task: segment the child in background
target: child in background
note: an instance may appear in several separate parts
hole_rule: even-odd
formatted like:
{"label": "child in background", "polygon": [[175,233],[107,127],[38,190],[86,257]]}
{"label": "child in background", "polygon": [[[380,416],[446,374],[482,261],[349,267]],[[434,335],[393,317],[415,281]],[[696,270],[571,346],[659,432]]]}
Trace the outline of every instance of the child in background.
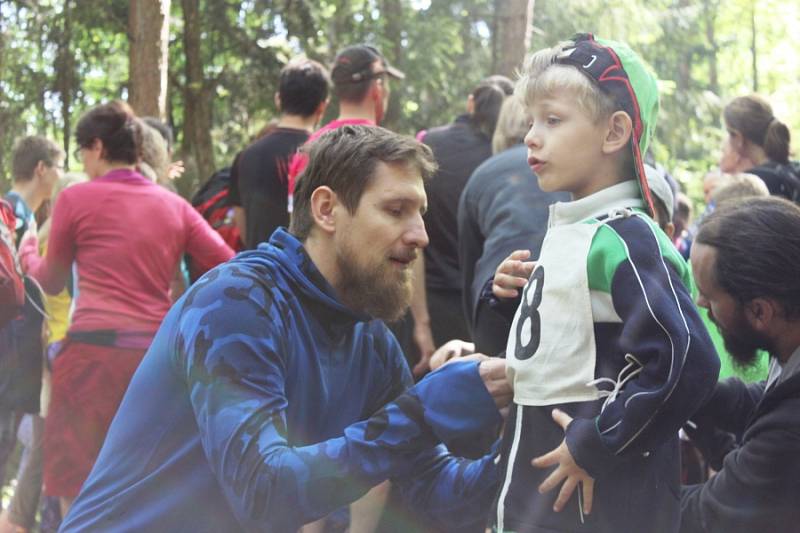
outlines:
{"label": "child in background", "polygon": [[[42,375],[41,410],[39,414],[25,414],[18,430],[18,439],[23,445],[14,493],[9,506],[0,517],[0,533],[21,533],[32,530],[36,523],[36,517],[42,485],[42,450],[43,422],[49,402],[49,365],[45,364]],[[47,314],[45,327],[47,339],[46,357],[57,352],[61,342],[65,337],[69,322],[69,311],[72,297],[66,288],[56,296],[45,295],[44,302]],[[41,505],[41,517],[40,532],[56,531],[60,522],[60,513],[57,499]],[[60,192],[73,184],[86,181],[86,177],[80,174],[70,173],[61,177],[55,185],[49,202],[54,205]],[[41,255],[45,254],[52,220],[48,217],[38,232]]]}
{"label": "child in background", "polygon": [[631,532],[675,531],[679,522],[679,454],[678,431],[713,389],[720,364],[686,287],[692,282],[688,267],[670,241],[647,214],[654,212],[641,158],[655,128],[658,100],[656,81],[628,46],[582,34],[570,41],[530,56],[517,89],[524,97],[532,126],[526,138],[529,160],[543,191],[569,191],[574,201],[552,205],[547,234],[537,263],[526,262],[528,252],[515,251],[497,270],[492,291],[497,299],[522,297],[513,320],[506,353],[515,396],[503,441],[503,478],[497,506],[497,531],[527,532],[552,531]]}

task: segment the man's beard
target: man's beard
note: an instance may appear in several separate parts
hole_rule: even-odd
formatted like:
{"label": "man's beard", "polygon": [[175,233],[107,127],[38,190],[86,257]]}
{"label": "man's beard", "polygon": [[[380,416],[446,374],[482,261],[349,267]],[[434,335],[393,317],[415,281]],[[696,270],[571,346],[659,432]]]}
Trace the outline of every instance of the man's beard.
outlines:
{"label": "man's beard", "polygon": [[337,264],[340,277],[339,282],[339,298],[348,308],[364,312],[373,317],[382,319],[388,322],[393,322],[402,317],[409,305],[412,297],[411,268],[401,271],[395,270],[388,262],[370,267],[364,267],[356,261],[356,253],[348,246],[344,245],[337,252]]}
{"label": "man's beard", "polygon": [[757,363],[759,355],[758,351],[762,349],[771,350],[771,344],[769,340],[754,330],[745,317],[743,311],[739,308],[731,328],[722,328],[710,313],[709,318],[716,325],[722,336],[725,348],[731,357],[735,366],[743,370],[753,367]]}

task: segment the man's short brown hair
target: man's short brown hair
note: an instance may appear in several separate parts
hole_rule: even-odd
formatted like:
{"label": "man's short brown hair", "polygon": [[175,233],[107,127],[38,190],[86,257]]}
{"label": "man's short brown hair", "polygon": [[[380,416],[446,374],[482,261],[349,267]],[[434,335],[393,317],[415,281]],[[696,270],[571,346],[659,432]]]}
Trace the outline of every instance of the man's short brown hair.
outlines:
{"label": "man's short brown hair", "polygon": [[17,140],[14,146],[12,154],[12,172],[14,181],[20,182],[29,181],[33,178],[35,168],[40,161],[49,167],[53,166],[57,159],[63,159],[64,155],[64,151],[53,141],[47,138],[40,136],[27,136]]}
{"label": "man's short brown hair", "polygon": [[302,242],[307,238],[314,224],[310,203],[311,195],[319,186],[327,186],[332,189],[349,212],[354,213],[365,190],[374,177],[377,164],[381,162],[391,165],[410,166],[418,170],[423,179],[428,180],[435,171],[436,165],[430,148],[410,137],[396,134],[381,127],[344,125],[326,133],[302,149],[309,155],[308,165],[298,177],[293,199],[294,204],[289,231]]}

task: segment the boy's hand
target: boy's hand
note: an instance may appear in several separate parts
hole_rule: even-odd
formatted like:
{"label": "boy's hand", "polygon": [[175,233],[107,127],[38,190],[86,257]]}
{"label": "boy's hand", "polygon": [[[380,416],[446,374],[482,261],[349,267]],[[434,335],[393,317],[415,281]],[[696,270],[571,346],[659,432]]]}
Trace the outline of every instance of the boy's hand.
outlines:
{"label": "boy's hand", "polygon": [[[563,479],[564,482],[553,508],[555,512],[560,512],[569,500],[576,487],[580,486],[583,493],[583,514],[590,514],[592,506],[594,479],[575,462],[564,440],[557,448],[546,454],[532,460],[532,466],[539,468],[546,468],[553,465],[558,465],[556,469],[541,483],[538,489],[540,493],[545,493],[557,487]],[[552,418],[566,431],[567,427],[573,419],[561,410],[553,409]]]}
{"label": "boy's hand", "polygon": [[500,299],[508,299],[517,297],[519,293],[519,289],[525,286],[535,266],[535,262],[531,261],[524,261],[530,257],[530,250],[516,250],[511,254],[500,264],[495,273],[492,289],[494,296]]}

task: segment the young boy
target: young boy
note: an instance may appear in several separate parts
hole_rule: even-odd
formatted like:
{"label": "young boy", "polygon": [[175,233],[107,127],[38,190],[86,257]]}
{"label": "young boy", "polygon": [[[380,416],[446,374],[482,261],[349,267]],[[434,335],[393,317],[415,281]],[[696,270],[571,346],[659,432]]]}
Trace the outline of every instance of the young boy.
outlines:
{"label": "young boy", "polygon": [[524,94],[531,127],[526,139],[528,158],[543,191],[569,191],[574,201],[552,205],[547,233],[537,262],[524,262],[529,252],[516,251],[497,270],[492,291],[498,299],[516,297],[518,288],[525,286],[509,335],[506,356],[515,396],[504,439],[503,477],[497,504],[497,531],[525,532],[643,532],[676,531],[679,519],[679,429],[713,389],[720,364],[686,287],[691,281],[687,265],[648,214],[654,212],[641,157],[655,128],[658,100],[656,81],[628,46],[581,34],[570,41],[530,56],[517,90]]}

